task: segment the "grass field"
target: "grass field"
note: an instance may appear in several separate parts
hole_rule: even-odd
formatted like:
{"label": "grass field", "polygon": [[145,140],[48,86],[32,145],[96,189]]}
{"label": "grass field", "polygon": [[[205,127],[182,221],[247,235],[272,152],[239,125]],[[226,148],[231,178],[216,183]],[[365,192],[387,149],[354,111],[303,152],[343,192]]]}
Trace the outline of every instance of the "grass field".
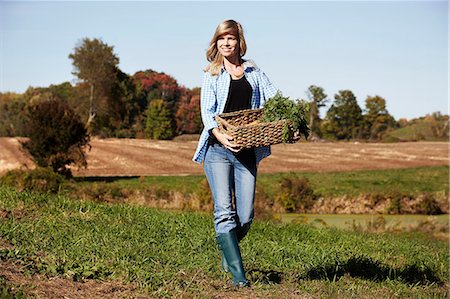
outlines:
{"label": "grass field", "polygon": [[356,196],[361,194],[398,192],[405,194],[413,194],[423,192],[440,192],[447,191],[449,186],[449,166],[437,166],[433,167],[425,167],[398,169],[380,170],[371,170],[344,172],[318,173],[299,173],[264,175],[258,176],[259,184],[265,186],[265,190],[270,194],[274,193],[275,182],[284,176],[304,176],[309,179],[315,192],[322,196],[336,197],[345,195],[350,196]]}
{"label": "grass field", "polygon": [[[273,197],[278,190],[280,181],[284,177],[298,177],[303,176],[309,179],[314,190],[318,195],[327,197],[348,196],[356,196],[361,194],[374,193],[388,193],[393,191],[405,194],[415,194],[423,192],[445,192],[449,190],[449,166],[432,166],[430,167],[424,167],[397,169],[381,170],[370,170],[320,173],[314,172],[306,172],[267,174],[259,174],[257,183],[258,187],[263,187],[265,191],[268,195]],[[79,177],[77,179],[80,184],[90,184],[104,180],[112,186],[120,188],[141,189],[149,187],[156,187],[166,190],[178,191],[182,193],[194,193],[198,191],[201,186],[201,182],[205,179],[205,175],[191,175],[187,176],[154,176],[122,178],[118,177],[114,179],[106,177],[88,178]]]}
{"label": "grass field", "polygon": [[0,204],[2,208],[0,222],[0,238],[11,244],[10,248],[0,249],[0,258],[5,261],[16,261],[27,275],[45,274],[50,277],[58,276],[73,281],[87,280],[120,281],[138,286],[139,291],[155,297],[198,296],[203,297],[238,296],[257,296],[267,298],[291,297],[304,298],[354,297],[361,298],[442,298],[448,296],[449,262],[448,242],[429,239],[426,235],[405,233],[387,234],[371,234],[346,231],[329,228],[319,228],[298,224],[274,224],[256,221],[249,235],[241,244],[245,268],[252,283],[251,289],[235,292],[227,288],[227,277],[219,269],[220,256],[215,244],[212,217],[206,214],[170,212],[129,205],[99,203],[76,200],[60,195],[41,195],[15,191],[7,187],[0,187]]}

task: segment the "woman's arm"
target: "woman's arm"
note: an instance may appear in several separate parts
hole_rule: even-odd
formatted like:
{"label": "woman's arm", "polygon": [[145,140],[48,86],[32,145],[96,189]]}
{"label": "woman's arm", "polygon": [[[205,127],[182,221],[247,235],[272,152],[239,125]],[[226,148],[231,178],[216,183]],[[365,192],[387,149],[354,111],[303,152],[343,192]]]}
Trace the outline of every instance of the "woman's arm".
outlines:
{"label": "woman's arm", "polygon": [[215,85],[214,79],[207,71],[204,76],[201,92],[201,97],[200,101],[201,105],[201,112],[202,120],[206,130],[215,136],[215,138],[227,148],[234,152],[238,152],[240,149],[240,147],[232,142],[233,138],[227,134],[224,134],[219,131],[217,123],[214,118],[217,113],[217,93]]}
{"label": "woman's arm", "polygon": [[207,131],[209,131],[214,128],[217,128],[218,126],[214,118],[216,114],[217,106],[217,101],[216,90],[214,87],[214,80],[211,75],[207,72],[205,72],[202,86],[201,91],[200,104],[202,121],[204,126]]}

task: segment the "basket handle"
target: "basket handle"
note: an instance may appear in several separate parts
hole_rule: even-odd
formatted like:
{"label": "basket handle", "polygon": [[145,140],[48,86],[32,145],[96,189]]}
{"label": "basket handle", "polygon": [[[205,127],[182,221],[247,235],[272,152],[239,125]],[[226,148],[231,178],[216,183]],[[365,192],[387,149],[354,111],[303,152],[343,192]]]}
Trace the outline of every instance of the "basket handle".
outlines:
{"label": "basket handle", "polygon": [[233,129],[237,128],[226,121],[226,120],[217,115],[215,117],[216,120],[219,124],[220,125],[226,130],[229,128],[229,129]]}

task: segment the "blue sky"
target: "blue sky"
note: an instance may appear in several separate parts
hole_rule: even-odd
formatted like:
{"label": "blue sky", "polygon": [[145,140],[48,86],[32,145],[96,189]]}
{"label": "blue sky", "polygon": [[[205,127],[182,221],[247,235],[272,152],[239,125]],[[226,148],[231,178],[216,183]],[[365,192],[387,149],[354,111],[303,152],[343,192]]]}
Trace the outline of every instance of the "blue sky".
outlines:
{"label": "blue sky", "polygon": [[152,69],[172,75],[180,84],[190,88],[202,85],[202,70],[206,65],[205,51],[217,25],[225,19],[235,19],[244,26],[248,49],[245,58],[252,59],[261,67],[283,94],[292,98],[306,98],[306,89],[313,84],[323,87],[331,103],[338,90],[352,89],[362,109],[367,96],[380,95],[386,99],[389,112],[397,119],[418,117],[436,111],[448,114],[448,1],[359,1],[217,2],[149,2],[88,1],[68,2],[11,1],[0,3],[0,27],[1,49],[0,91],[24,92],[29,86],[47,86],[68,81],[76,84],[76,78],[71,74],[73,67],[68,56],[83,37],[99,38],[113,47],[120,60],[119,68],[130,75],[140,70]]}

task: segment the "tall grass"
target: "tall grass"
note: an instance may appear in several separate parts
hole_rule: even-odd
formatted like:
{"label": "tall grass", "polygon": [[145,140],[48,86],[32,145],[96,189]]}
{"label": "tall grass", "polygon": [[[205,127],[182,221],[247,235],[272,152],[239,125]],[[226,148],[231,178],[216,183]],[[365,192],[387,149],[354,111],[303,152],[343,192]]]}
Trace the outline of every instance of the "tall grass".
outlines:
{"label": "tall grass", "polygon": [[[204,214],[161,211],[143,207],[75,200],[61,195],[20,193],[6,187],[0,187],[0,205],[5,216],[0,221],[0,238],[8,240],[15,248],[0,251],[0,258],[22,261],[29,273],[44,273],[50,276],[61,275],[75,280],[88,279],[118,279],[135,283],[155,296],[169,296],[186,293],[213,293],[225,286],[227,278],[219,269],[220,256],[215,244],[212,217]],[[314,294],[326,297],[337,292],[344,296],[376,297],[413,296],[420,295],[445,296],[449,274],[448,263],[449,255],[446,242],[431,241],[423,235],[400,234],[372,234],[344,231],[327,228],[315,228],[306,225],[274,224],[256,221],[247,239],[241,243],[244,263],[255,292],[270,294],[286,288],[301,294]]]}

